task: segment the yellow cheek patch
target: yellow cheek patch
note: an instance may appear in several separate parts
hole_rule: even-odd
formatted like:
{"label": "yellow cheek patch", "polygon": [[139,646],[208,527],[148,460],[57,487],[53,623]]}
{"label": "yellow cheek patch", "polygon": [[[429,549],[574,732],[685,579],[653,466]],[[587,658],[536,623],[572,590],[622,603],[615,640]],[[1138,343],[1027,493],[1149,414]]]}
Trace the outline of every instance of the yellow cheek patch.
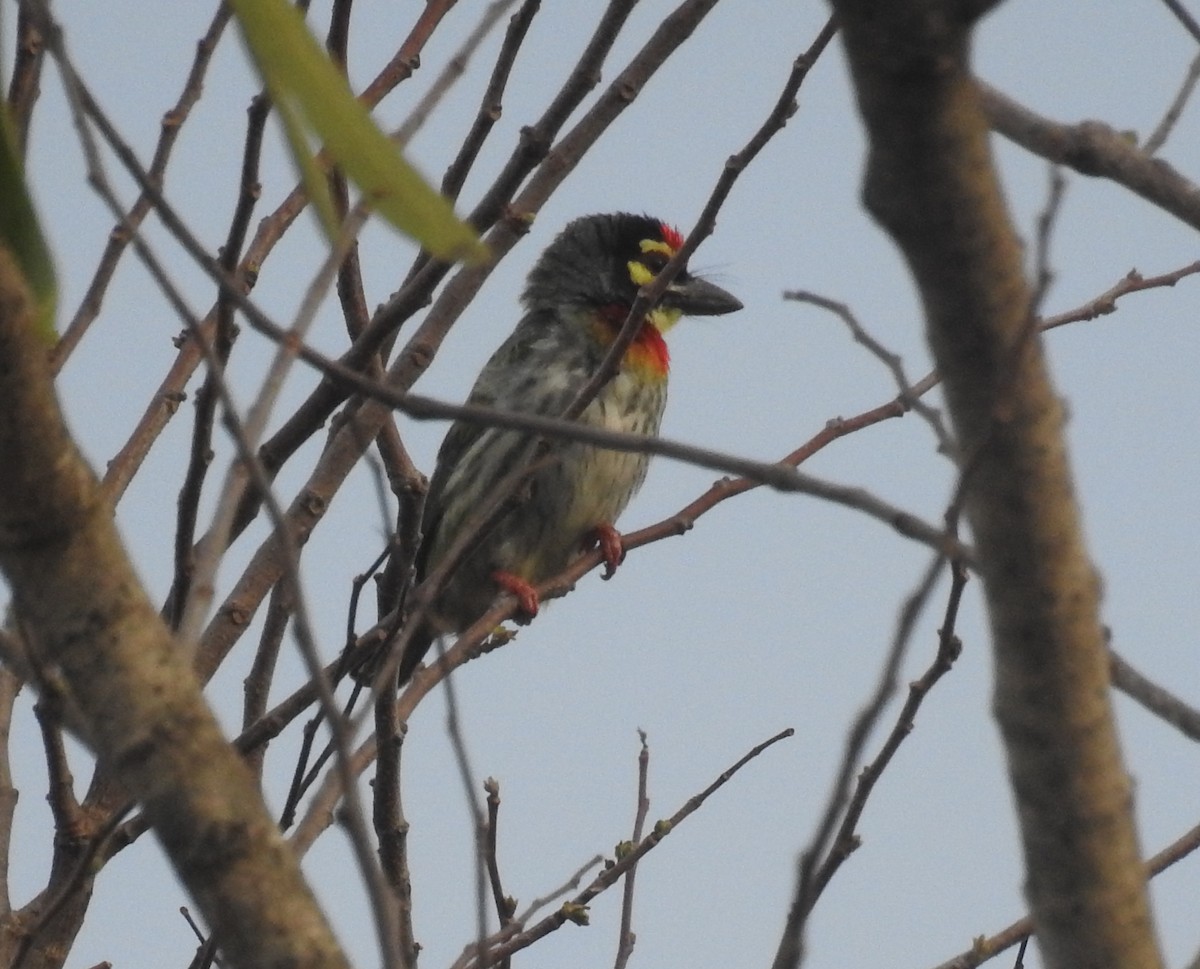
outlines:
{"label": "yellow cheek patch", "polygon": [[630,260],[627,265],[629,271],[630,277],[634,284],[640,287],[647,284],[653,280],[654,276],[650,269],[641,262],[636,260]]}

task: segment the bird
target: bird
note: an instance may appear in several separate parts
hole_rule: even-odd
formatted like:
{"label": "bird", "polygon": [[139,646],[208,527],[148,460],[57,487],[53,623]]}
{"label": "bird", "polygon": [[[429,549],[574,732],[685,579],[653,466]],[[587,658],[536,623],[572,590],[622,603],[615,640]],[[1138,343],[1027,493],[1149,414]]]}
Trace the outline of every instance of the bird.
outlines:
{"label": "bird", "polygon": [[[415,559],[415,583],[419,586],[464,540],[468,543],[433,597],[402,655],[396,672],[401,686],[411,677],[437,637],[462,632],[506,592],[514,595],[526,620],[538,612],[536,585],[560,572],[589,545],[599,544],[610,576],[624,553],[614,524],[645,478],[650,455],[605,449],[579,442],[553,442],[485,523],[466,540],[462,534],[478,527],[480,512],[532,454],[537,435],[459,419],[450,426],[438,453],[422,512],[421,543]],[[493,354],[477,377],[466,403],[516,413],[559,417],[601,366],[640,290],[660,272],[685,241],[677,229],[653,216],[623,213],[589,215],[572,220],[540,255],[529,274],[521,299],[525,311],[513,331]],[[718,316],[741,310],[742,304],[734,295],[685,269],[677,274],[659,301],[645,315],[616,372],[576,418],[581,424],[639,435],[658,436],[667,395],[669,355],[663,335],[683,316]]]}

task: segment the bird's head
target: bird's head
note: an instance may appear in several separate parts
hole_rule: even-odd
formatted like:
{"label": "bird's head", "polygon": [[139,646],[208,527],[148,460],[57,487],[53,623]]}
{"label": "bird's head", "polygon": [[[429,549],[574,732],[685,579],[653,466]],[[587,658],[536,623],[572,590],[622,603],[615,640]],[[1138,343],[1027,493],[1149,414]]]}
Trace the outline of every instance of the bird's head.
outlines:
{"label": "bird's head", "polygon": [[[683,243],[683,236],[670,225],[649,216],[621,213],[584,216],[569,223],[540,257],[529,275],[523,299],[528,309],[580,310],[602,314],[619,327],[634,301],[640,287],[652,281]],[[646,319],[661,333],[683,316],[723,315],[742,309],[742,303],[723,289],[686,271],[681,270]]]}

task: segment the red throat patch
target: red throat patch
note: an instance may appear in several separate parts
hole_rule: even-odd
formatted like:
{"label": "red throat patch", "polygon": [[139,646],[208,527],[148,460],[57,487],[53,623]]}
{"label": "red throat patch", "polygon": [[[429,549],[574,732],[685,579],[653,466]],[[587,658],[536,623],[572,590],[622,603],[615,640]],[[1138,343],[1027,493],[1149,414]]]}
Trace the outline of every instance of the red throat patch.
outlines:
{"label": "red throat patch", "polygon": [[[647,319],[642,324],[636,336],[625,352],[624,363],[636,369],[647,372],[659,377],[665,377],[669,370],[669,351],[662,333]],[[629,308],[618,304],[611,304],[601,309],[600,316],[605,325],[604,329],[609,341],[615,339],[628,315]]]}

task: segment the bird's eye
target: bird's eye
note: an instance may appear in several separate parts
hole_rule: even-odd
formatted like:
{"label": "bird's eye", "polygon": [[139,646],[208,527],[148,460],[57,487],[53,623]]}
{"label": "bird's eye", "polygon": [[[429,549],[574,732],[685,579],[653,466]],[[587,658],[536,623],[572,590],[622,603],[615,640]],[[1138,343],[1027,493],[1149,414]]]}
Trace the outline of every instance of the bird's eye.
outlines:
{"label": "bird's eye", "polygon": [[656,274],[662,270],[667,265],[669,258],[667,254],[656,250],[651,250],[643,253],[641,257],[642,264],[652,272]]}

